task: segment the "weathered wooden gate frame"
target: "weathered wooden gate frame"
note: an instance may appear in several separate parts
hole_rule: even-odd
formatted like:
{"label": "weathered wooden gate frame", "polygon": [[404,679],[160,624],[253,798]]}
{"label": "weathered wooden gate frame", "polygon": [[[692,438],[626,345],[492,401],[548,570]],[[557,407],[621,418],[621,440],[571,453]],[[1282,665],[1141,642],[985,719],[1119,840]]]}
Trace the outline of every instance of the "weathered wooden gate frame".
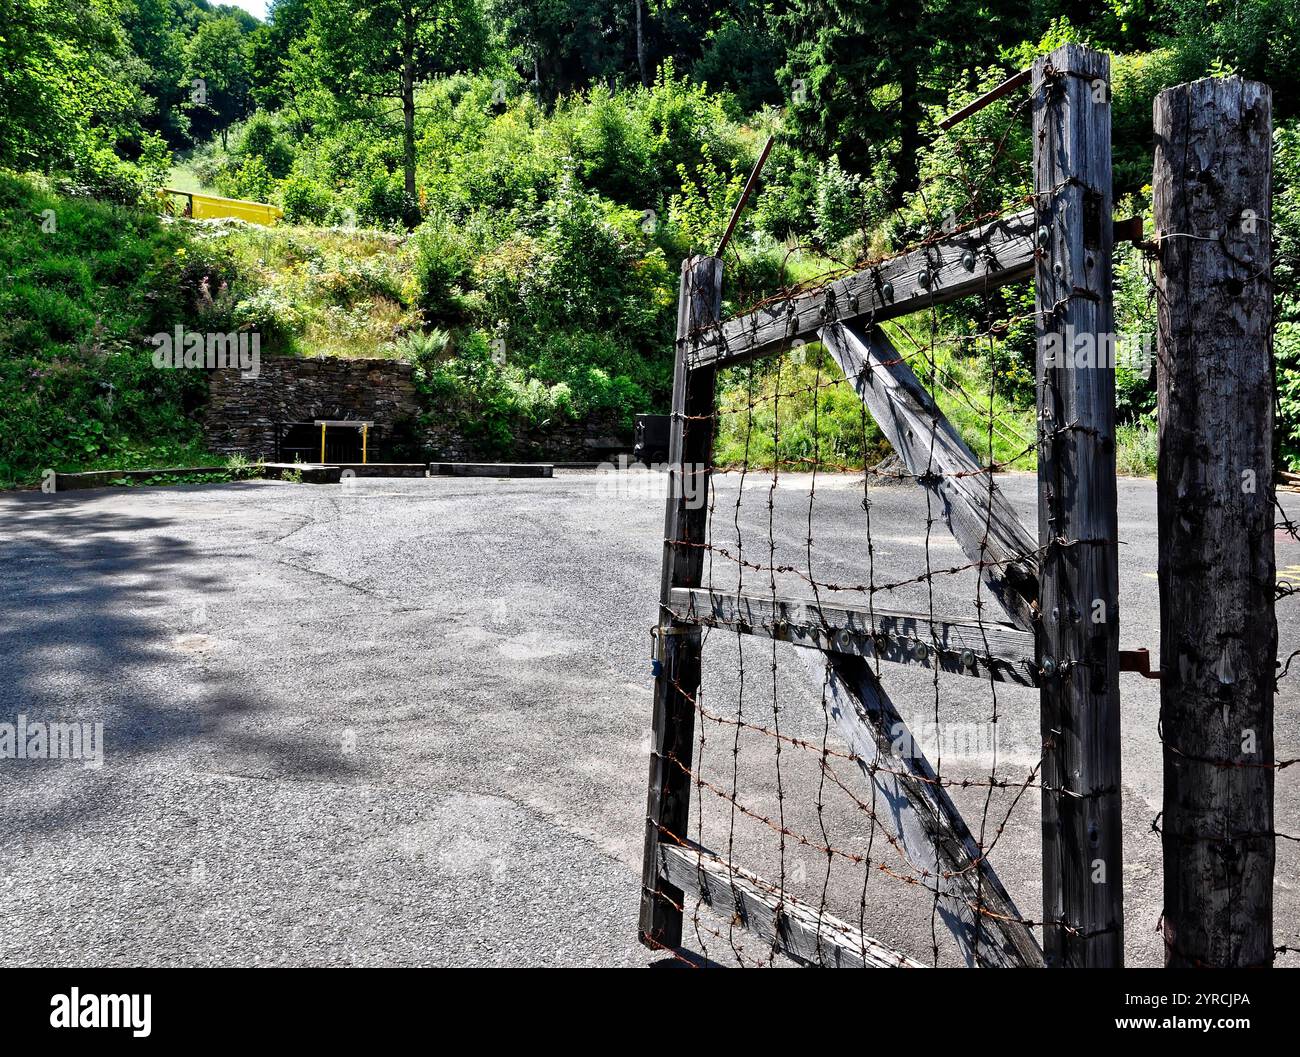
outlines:
{"label": "weathered wooden gate frame", "polygon": [[[927,244],[780,304],[720,322],[722,261],[698,256],[683,263],[676,345],[651,755],[640,922],[640,939],[653,948],[680,948],[685,890],[772,941],[797,959],[832,965],[910,966],[919,964],[690,841],[687,837],[696,693],[700,684],[702,628],[714,625],[816,648],[813,663],[827,663],[830,715],[876,789],[897,807],[904,851],[938,880],[941,910],[970,965],[1114,966],[1123,961],[1119,714],[1118,595],[1113,363],[1097,362],[1096,349],[1113,349],[1110,100],[1108,56],[1071,44],[1037,60],[1033,66],[1034,198],[1032,207]],[[687,501],[708,491],[718,369],[784,351],[795,339],[821,339],[905,465],[938,502],[951,532],[1007,615],[1007,622],[943,620],[920,614],[821,606],[772,599],[701,591],[708,511]],[[866,658],[899,663],[935,663],[947,673],[1039,686],[1043,745],[1043,944],[1041,948],[924,756],[899,754],[901,717]],[[877,323],[1032,276],[1036,285],[1039,527],[1030,534]],[[1076,336],[1091,336],[1093,356],[1075,356]]]}

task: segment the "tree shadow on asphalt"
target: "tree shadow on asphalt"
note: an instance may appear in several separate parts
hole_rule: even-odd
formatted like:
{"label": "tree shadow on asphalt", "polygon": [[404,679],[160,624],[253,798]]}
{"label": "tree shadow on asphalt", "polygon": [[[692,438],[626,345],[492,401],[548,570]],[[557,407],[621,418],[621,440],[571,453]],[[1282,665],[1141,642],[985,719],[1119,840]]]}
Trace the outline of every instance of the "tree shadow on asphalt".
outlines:
{"label": "tree shadow on asphalt", "polygon": [[[163,678],[169,666],[186,666],[186,617],[173,602],[178,591],[214,602],[233,590],[220,576],[196,571],[213,560],[185,537],[193,528],[174,516],[124,515],[100,508],[101,491],[78,495],[17,494],[6,501],[0,538],[0,723],[16,723],[20,714],[29,722],[103,723],[104,766],[90,769],[75,761],[0,760],[0,823],[9,841],[53,832],[110,812],[118,797],[113,793],[126,767],[194,773],[205,759],[270,760],[278,778],[347,780],[357,775],[358,767],[334,745],[249,724],[249,718],[275,708],[277,703],[233,686],[219,671],[185,669],[178,678]],[[203,692],[187,698],[176,689],[198,683]],[[195,485],[186,491],[239,487],[227,485]]]}

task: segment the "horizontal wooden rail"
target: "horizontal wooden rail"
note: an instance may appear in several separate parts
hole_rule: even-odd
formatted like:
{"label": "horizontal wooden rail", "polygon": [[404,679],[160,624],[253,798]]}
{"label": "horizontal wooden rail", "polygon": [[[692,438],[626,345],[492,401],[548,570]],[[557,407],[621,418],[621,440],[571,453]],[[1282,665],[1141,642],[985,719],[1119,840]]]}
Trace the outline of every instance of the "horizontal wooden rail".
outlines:
{"label": "horizontal wooden rail", "polygon": [[777,949],[798,962],[826,967],[924,968],[924,964],[867,936],[849,924],[788,895],[779,888],[753,874],[728,863],[710,851],[692,843],[684,846],[664,842],[658,845],[661,876],[685,893],[693,893],[705,904],[729,920],[736,920],[747,930],[776,945]]}
{"label": "horizontal wooden rail", "polygon": [[690,355],[690,367],[728,366],[780,351],[796,340],[816,340],[819,330],[831,322],[870,317],[877,321],[897,317],[1031,276],[1035,249],[1035,214],[1031,209],[984,223],[896,256],[810,291],[701,330],[698,345]]}
{"label": "horizontal wooden rail", "polygon": [[677,620],[724,628],[828,651],[932,668],[935,662],[945,672],[1031,686],[1039,685],[1034,635],[1003,623],[961,621],[893,610],[852,608],[803,599],[729,594],[697,589],[676,589],[671,592],[670,609]]}

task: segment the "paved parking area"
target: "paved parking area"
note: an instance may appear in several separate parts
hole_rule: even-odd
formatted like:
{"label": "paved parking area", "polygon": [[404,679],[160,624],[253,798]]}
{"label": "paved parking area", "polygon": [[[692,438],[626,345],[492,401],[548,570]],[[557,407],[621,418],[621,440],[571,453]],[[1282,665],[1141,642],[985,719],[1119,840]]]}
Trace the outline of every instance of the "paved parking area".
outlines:
{"label": "paved parking area", "polygon": [[[635,941],[650,705],[650,626],[655,616],[663,510],[655,483],[607,474],[559,471],[553,480],[362,480],[350,489],[275,482],[0,496],[0,720],[103,723],[103,763],[0,760],[0,963],[17,964],[644,965],[656,959]],[[1157,963],[1160,845],[1150,826],[1161,800],[1157,684],[1125,675],[1126,888],[1130,963]],[[739,661],[745,660],[755,710],[775,694],[795,736],[821,737],[817,682],[786,646],[773,684],[770,644],[754,643],[740,656],[733,636],[708,644],[708,700],[734,702]],[[1120,482],[1124,646],[1157,646],[1155,499],[1151,482]],[[814,559],[827,578],[863,575],[861,484],[826,476],[817,485]],[[913,575],[925,566],[924,495],[916,488],[873,489],[874,560],[881,579]],[[859,905],[869,932],[924,959],[931,953],[930,913],[893,885],[872,878]],[[1025,913],[1037,914],[1037,794],[1017,804],[992,859]],[[806,560],[808,478],[790,474],[776,494],[777,559]],[[1000,703],[1009,772],[1032,759],[1037,695],[1009,690]],[[792,845],[781,864],[759,833],[732,834],[756,872],[818,875],[818,860]],[[1279,848],[1277,942],[1300,939],[1296,848]],[[745,488],[740,531],[766,557],[768,480],[754,477]],[[931,717],[937,704],[930,679],[901,669],[889,688],[908,714]],[[944,679],[939,703],[946,719],[980,714],[982,683]],[[1279,753],[1300,743],[1300,694],[1289,684],[1278,702]],[[1300,775],[1278,776],[1279,828],[1300,831]],[[973,583],[953,576],[936,583],[936,612],[968,613]],[[716,538],[735,533],[736,478],[721,478],[714,515]],[[1002,485],[1031,524],[1032,478],[1011,474]],[[749,755],[756,804],[772,797],[770,760]],[[932,564],[955,565],[959,554],[939,525],[930,540]],[[1283,656],[1298,645],[1293,599],[1279,605]],[[1300,545],[1278,542],[1278,568],[1300,572]],[[919,586],[888,600],[901,609],[930,601]],[[978,775],[988,765],[955,756],[944,770]],[[704,821],[725,839],[728,822],[711,803]],[[707,743],[705,760],[724,768],[726,743]],[[791,763],[789,802],[806,787]]]}

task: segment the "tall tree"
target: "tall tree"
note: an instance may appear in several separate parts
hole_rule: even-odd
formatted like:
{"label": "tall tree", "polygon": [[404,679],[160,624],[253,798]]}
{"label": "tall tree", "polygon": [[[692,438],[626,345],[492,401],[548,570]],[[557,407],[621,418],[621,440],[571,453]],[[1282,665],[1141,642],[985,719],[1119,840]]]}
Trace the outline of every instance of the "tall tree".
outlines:
{"label": "tall tree", "polygon": [[635,33],[636,14],[628,0],[533,0],[525,5],[514,0],[490,0],[493,20],[501,26],[501,35],[526,76],[531,76],[541,97],[553,101],[561,95],[597,82],[610,82],[636,70],[636,41],[628,36]]}
{"label": "tall tree", "polygon": [[420,221],[416,184],[415,119],[417,85],[437,75],[479,68],[489,53],[489,39],[477,0],[312,0],[309,30],[298,55],[310,64],[314,76],[330,94],[341,117],[352,120],[383,121],[400,111],[407,225],[413,227]]}
{"label": "tall tree", "polygon": [[926,106],[941,103],[972,67],[995,65],[1000,47],[1021,39],[1031,19],[1032,0],[925,0],[920,4],[898,0],[792,0],[776,22],[792,43],[783,75],[791,89],[795,120],[804,146],[824,156],[835,153],[848,171],[869,174],[875,154],[886,153],[894,157],[894,199],[915,188]]}
{"label": "tall tree", "polygon": [[650,83],[645,30],[643,26],[643,16],[644,0],[633,0],[635,7],[635,34],[638,74],[642,85],[647,87]]}
{"label": "tall tree", "polygon": [[152,111],[145,119],[146,127],[158,132],[176,147],[188,143],[190,124],[185,102],[189,99],[183,80],[186,69],[185,41],[194,28],[182,19],[180,10],[169,0],[129,0],[122,14],[122,23],[133,51],[145,65],[144,89],[153,101]]}
{"label": "tall tree", "polygon": [[113,0],[0,0],[0,165],[44,171],[72,171],[110,176],[123,159],[138,156],[145,139],[140,122],[149,106],[140,86],[146,72],[131,51],[120,24],[120,5]]}
{"label": "tall tree", "polygon": [[1173,48],[1178,57],[1177,79],[1195,79],[1219,67],[1270,84],[1273,94],[1275,120],[1286,120],[1300,112],[1300,0],[1240,0],[1207,4],[1202,0],[1162,0],[1162,21],[1165,31],[1154,35]]}
{"label": "tall tree", "polygon": [[293,101],[291,61],[295,45],[305,37],[310,27],[311,0],[272,0],[267,12],[267,21],[251,35],[253,93],[260,107],[273,110],[280,109]]}
{"label": "tall tree", "polygon": [[194,123],[200,130],[220,132],[224,148],[229,125],[245,116],[250,108],[251,70],[249,42],[237,21],[229,16],[201,22],[186,51],[187,69],[185,86],[189,92],[191,114],[200,116]]}

